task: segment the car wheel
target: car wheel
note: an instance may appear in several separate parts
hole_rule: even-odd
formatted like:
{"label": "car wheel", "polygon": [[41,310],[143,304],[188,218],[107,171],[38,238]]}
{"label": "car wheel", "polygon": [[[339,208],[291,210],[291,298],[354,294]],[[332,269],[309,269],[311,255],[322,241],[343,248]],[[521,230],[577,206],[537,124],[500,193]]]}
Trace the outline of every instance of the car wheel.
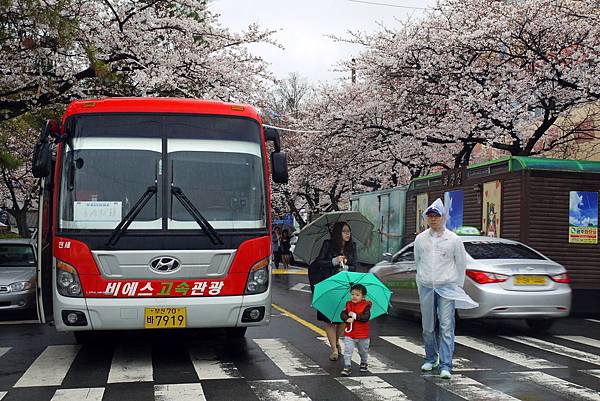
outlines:
{"label": "car wheel", "polygon": [[526,319],[526,322],[530,330],[534,331],[535,332],[544,332],[550,329],[554,323],[554,319]]}
{"label": "car wheel", "polygon": [[247,329],[246,327],[231,327],[225,329],[226,335],[229,339],[240,339],[244,337]]}

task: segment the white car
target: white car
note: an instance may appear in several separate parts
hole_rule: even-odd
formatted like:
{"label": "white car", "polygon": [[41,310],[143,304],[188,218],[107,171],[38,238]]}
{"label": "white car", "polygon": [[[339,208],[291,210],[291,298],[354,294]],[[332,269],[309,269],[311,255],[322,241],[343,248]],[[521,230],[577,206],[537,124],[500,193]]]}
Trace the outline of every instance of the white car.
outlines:
{"label": "white car", "polygon": [[[468,255],[466,276],[464,286],[465,292],[480,305],[476,309],[457,310],[459,318],[524,318],[532,330],[546,331],[552,324],[554,319],[568,316],[571,308],[571,290],[566,269],[535,250],[517,241],[479,236],[460,236]],[[420,313],[419,300],[416,283],[416,268],[414,258],[414,248],[412,242],[395,254],[384,254],[384,260],[376,264],[370,271],[374,274],[392,290],[392,306],[399,310]]]}

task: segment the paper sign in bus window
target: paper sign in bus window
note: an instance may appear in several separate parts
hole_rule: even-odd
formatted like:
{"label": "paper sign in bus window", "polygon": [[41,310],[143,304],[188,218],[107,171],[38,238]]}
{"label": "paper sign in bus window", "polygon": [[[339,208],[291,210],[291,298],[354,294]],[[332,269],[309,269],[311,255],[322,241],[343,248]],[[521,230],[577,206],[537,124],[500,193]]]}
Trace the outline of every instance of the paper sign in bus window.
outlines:
{"label": "paper sign in bus window", "polygon": [[88,222],[119,222],[122,218],[122,201],[76,201],[74,204],[74,220],[81,222],[87,221]]}

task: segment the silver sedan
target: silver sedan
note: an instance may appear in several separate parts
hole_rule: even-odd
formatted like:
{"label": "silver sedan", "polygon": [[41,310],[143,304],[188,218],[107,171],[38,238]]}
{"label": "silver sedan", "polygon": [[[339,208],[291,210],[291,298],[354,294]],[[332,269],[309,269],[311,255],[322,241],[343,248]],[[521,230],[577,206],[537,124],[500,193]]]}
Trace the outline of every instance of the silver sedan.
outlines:
{"label": "silver sedan", "polygon": [[0,311],[8,310],[31,309],[35,308],[36,278],[36,264],[34,243],[30,240],[22,239],[0,239]]}
{"label": "silver sedan", "polygon": [[[469,296],[479,303],[479,308],[457,311],[459,317],[464,319],[481,318],[524,318],[532,330],[544,331],[551,327],[553,319],[568,316],[571,306],[571,291],[566,269],[533,249],[517,241],[479,236],[461,237],[468,255],[464,289]],[[392,290],[392,307],[400,311],[419,313],[419,299],[415,280],[416,274],[413,243],[411,243],[395,254],[384,254],[384,260],[376,264],[370,271],[374,274]]]}

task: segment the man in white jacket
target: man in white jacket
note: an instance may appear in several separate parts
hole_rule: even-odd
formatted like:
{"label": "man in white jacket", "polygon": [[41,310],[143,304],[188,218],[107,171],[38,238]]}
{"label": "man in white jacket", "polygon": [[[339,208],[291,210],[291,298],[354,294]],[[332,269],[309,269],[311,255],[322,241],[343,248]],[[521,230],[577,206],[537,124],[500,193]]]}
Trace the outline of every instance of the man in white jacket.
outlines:
{"label": "man in white jacket", "polygon": [[[425,361],[421,368],[424,371],[430,371],[440,365],[440,378],[451,379],[452,359],[454,350],[455,308],[470,308],[478,306],[462,289],[465,277],[466,263],[466,253],[462,242],[456,234],[445,228],[446,214],[442,201],[438,198],[424,212],[429,228],[417,236],[414,243],[414,250],[417,274],[416,278],[419,294],[425,352]],[[438,317],[440,337],[439,355],[437,350],[435,330],[435,319],[436,313]]]}

